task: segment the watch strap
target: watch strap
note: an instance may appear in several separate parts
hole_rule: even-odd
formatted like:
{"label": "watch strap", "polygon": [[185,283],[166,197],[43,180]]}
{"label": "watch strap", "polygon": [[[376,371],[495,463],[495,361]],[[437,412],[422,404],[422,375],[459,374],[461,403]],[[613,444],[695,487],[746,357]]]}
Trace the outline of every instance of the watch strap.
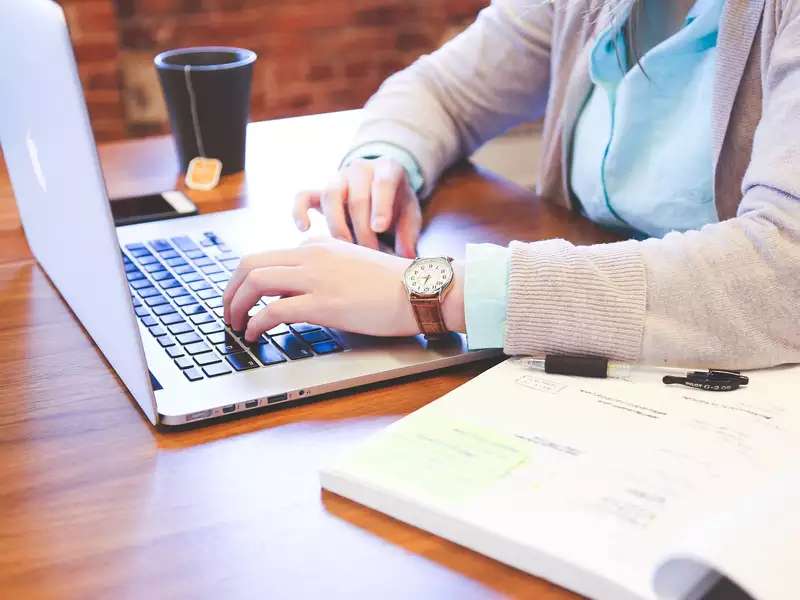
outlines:
{"label": "watch strap", "polygon": [[419,328],[428,340],[434,340],[439,339],[445,336],[449,333],[444,321],[442,312],[440,299],[438,296],[430,297],[422,297],[411,294],[410,300]]}

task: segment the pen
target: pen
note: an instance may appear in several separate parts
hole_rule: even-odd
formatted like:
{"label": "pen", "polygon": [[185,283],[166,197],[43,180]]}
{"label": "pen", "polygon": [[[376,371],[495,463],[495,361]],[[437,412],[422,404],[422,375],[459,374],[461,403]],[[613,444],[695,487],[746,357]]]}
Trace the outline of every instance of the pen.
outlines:
{"label": "pen", "polygon": [[613,362],[601,357],[578,356],[548,355],[544,358],[528,358],[522,359],[523,365],[529,368],[543,371],[547,373],[595,378],[627,378],[631,372],[631,365],[618,362]]}
{"label": "pen", "polygon": [[[619,362],[614,362],[602,357],[579,356],[548,355],[544,358],[524,358],[520,360],[524,367],[543,371],[547,373],[594,378],[611,378],[626,379],[631,373],[631,365]],[[716,392],[733,391],[749,384],[749,378],[736,371],[715,369],[710,369],[706,371],[691,371],[682,377],[671,375],[667,375],[662,378],[662,382],[667,385],[680,384],[693,388]]]}

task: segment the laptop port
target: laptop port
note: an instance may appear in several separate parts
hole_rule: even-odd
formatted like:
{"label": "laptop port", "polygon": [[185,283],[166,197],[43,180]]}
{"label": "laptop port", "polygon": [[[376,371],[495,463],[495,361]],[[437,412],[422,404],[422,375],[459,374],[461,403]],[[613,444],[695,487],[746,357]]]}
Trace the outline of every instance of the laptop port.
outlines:
{"label": "laptop port", "polygon": [[190,414],[186,416],[186,422],[189,422],[202,419],[208,418],[212,416],[212,410],[204,410],[206,411],[201,411]]}
{"label": "laptop port", "polygon": [[245,403],[245,408],[248,409],[256,408],[258,405],[259,401],[257,400],[252,400],[254,401],[249,401]]}
{"label": "laptop port", "polygon": [[231,413],[235,411],[237,405],[233,404],[222,408],[222,413],[225,414]]}
{"label": "laptop port", "polygon": [[288,393],[285,393],[281,394],[275,395],[268,397],[267,402],[269,404],[271,404],[284,401],[288,399]]}

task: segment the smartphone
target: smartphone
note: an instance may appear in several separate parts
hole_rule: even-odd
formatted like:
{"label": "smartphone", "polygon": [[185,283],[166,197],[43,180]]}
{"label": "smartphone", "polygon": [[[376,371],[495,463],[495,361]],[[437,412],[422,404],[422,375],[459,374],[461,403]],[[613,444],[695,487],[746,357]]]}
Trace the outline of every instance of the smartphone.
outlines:
{"label": "smartphone", "polygon": [[189,216],[198,214],[197,206],[182,192],[178,191],[170,191],[161,193],[142,196],[115,199],[111,201],[111,209],[115,225],[120,226]]}

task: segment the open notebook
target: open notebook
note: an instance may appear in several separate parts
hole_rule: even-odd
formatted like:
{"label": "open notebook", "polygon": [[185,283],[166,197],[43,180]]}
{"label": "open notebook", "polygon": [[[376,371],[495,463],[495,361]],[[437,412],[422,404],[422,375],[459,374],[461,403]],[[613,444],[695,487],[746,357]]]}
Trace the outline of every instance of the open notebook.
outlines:
{"label": "open notebook", "polygon": [[635,372],[629,380],[589,380],[534,372],[512,358],[368,439],[321,473],[322,487],[533,574],[593,598],[700,598],[723,573],[758,600],[800,598],[800,367],[753,372],[749,387],[727,393],[698,391],[681,386],[664,386],[657,370]]}

